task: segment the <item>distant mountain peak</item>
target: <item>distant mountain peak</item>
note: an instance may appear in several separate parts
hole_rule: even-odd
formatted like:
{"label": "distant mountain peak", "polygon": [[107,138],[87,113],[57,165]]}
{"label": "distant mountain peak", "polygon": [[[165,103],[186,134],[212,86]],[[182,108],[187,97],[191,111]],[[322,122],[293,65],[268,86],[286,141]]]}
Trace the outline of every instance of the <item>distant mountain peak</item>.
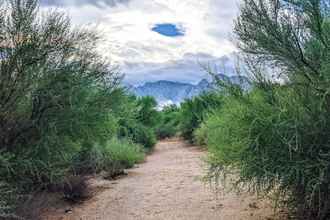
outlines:
{"label": "distant mountain peak", "polygon": [[[188,83],[171,81],[165,80],[161,80],[154,82],[147,82],[143,85],[131,89],[132,92],[139,97],[150,96],[154,97],[158,103],[159,107],[163,107],[169,104],[174,104],[178,105],[186,99],[192,98],[204,92],[212,90],[214,87],[212,83],[205,79],[202,79],[199,83],[195,85]],[[243,80],[236,76],[230,77],[219,73],[218,77],[222,80],[229,81],[235,84],[243,85],[241,81]],[[244,82],[247,82],[247,78],[244,76]]]}

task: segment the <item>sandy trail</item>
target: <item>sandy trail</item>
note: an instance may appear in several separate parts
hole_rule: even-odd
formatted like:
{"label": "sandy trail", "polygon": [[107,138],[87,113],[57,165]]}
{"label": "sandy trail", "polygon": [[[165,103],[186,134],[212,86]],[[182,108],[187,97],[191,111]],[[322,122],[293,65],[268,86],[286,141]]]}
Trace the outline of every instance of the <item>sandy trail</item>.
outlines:
{"label": "sandy trail", "polygon": [[154,153],[148,157],[146,163],[140,165],[136,168],[128,171],[128,176],[115,181],[109,181],[98,179],[92,180],[95,187],[102,187],[104,190],[96,195],[93,199],[85,202],[81,205],[74,207],[71,212],[65,214],[63,210],[56,210],[52,216],[44,219],[59,220],[59,219],[68,220],[239,220],[272,219],[273,210],[266,202],[255,202],[258,200],[254,196],[246,195],[236,195],[232,194],[217,196],[206,183],[202,183],[201,179],[204,174],[202,161],[201,158],[206,154],[198,148],[189,146],[179,140],[161,141],[157,146]]}

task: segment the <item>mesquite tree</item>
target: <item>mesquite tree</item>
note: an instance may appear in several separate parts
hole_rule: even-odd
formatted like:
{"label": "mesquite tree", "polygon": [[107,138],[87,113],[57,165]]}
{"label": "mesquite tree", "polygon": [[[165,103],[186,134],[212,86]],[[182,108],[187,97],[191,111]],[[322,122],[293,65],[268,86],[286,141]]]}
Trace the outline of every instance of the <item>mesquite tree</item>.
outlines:
{"label": "mesquite tree", "polygon": [[[289,198],[300,217],[311,219],[328,219],[330,215],[330,195],[329,191],[330,183],[330,141],[329,137],[330,121],[330,65],[330,0],[243,0],[241,7],[241,13],[236,22],[235,29],[239,48],[248,55],[248,61],[256,65],[260,64],[274,67],[284,81],[279,85],[274,85],[272,81],[262,80],[268,77],[267,73],[254,72],[260,80],[256,85],[268,94],[265,105],[272,107],[274,115],[262,119],[264,123],[260,121],[265,111],[257,115],[250,128],[250,140],[254,139],[247,149],[246,153],[254,151],[246,161],[244,181],[268,191],[279,190],[285,194],[283,198]],[[258,123],[266,128],[261,129],[257,127]],[[254,166],[254,170],[250,169],[253,163],[259,166]],[[269,136],[262,130],[267,130]],[[264,86],[265,82],[269,86]]]}
{"label": "mesquite tree", "polygon": [[115,87],[118,75],[109,69],[109,65],[95,53],[95,43],[98,38],[94,33],[86,30],[79,30],[72,28],[69,19],[64,15],[55,11],[42,15],[38,11],[38,0],[16,0],[7,2],[1,7],[0,20],[0,148],[9,151],[22,144],[32,145],[40,139],[39,127],[42,127],[45,122],[44,118],[49,117],[50,112],[58,112],[72,105],[70,98],[75,95],[74,88],[93,86],[110,90]]}

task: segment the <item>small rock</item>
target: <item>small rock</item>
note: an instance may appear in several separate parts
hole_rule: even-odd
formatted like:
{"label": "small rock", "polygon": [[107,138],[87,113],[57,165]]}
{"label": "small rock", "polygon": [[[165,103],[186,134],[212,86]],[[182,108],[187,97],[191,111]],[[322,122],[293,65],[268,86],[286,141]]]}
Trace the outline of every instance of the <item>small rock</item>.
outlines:
{"label": "small rock", "polygon": [[72,209],[70,208],[69,208],[65,210],[65,213],[70,214],[68,213],[72,213]]}

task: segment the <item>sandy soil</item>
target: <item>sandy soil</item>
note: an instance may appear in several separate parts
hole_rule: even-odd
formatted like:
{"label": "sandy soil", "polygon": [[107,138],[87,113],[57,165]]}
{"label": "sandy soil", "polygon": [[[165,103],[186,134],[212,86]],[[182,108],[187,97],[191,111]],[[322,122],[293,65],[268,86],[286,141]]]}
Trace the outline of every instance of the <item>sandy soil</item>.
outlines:
{"label": "sandy soil", "polygon": [[92,182],[93,187],[104,189],[91,199],[78,206],[61,209],[51,210],[51,214],[43,218],[46,220],[84,220],[248,220],[263,219],[267,220],[274,219],[273,214],[273,210],[267,202],[258,200],[255,196],[245,195],[228,194],[219,196],[210,188],[208,184],[200,181],[204,174],[202,158],[206,153],[196,147],[188,146],[180,140],[162,141],[157,145],[154,153],[148,157],[146,163],[139,165],[138,167],[128,171],[128,176],[122,178],[114,181],[108,181],[100,179],[94,179]]}

